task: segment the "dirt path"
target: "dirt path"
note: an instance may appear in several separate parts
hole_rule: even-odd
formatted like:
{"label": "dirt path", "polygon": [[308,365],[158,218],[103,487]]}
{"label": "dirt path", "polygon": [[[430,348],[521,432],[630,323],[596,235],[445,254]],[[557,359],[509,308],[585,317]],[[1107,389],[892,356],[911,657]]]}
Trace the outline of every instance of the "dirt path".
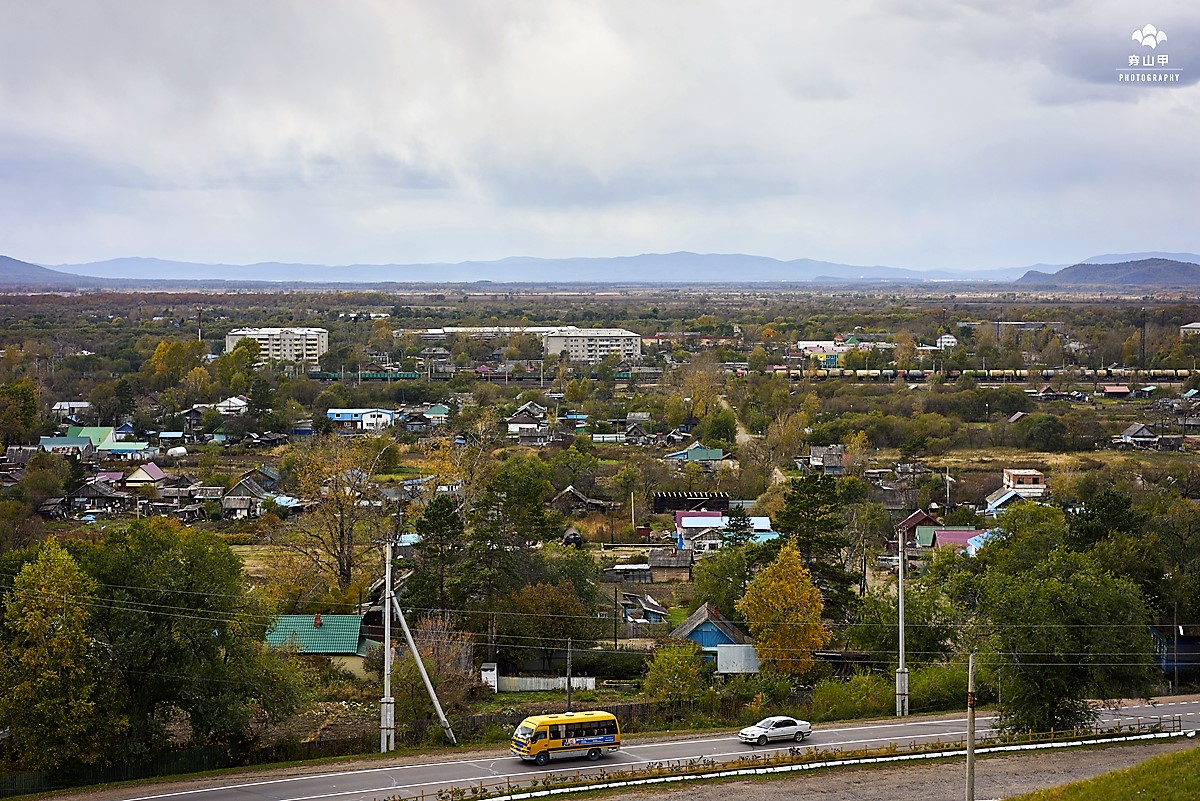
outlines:
{"label": "dirt path", "polygon": [[734,412],[736,428],[736,444],[740,446],[752,441],[757,437],[748,431],[738,416],[736,412],[725,397],[721,396],[719,399],[721,406]]}

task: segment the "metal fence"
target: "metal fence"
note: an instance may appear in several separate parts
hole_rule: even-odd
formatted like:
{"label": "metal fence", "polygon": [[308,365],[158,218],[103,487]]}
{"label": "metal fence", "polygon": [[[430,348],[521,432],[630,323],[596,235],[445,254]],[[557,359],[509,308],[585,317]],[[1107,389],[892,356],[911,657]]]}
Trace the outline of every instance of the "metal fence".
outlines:
{"label": "metal fence", "polygon": [[[291,739],[267,745],[227,744],[164,752],[142,761],[103,766],[73,766],[69,769],[0,775],[0,798],[52,791],[75,787],[161,777],[243,766],[376,753],[379,747],[379,732],[371,730],[355,737],[306,741]],[[603,704],[604,709],[616,714],[625,732],[634,732],[672,723],[711,725],[714,721],[732,722],[749,714],[745,703],[734,699],[717,697],[707,702],[684,703],[638,702]],[[506,711],[464,716],[452,720],[453,729],[461,740],[503,741],[529,712]],[[397,723],[396,740],[416,745],[431,736],[440,736],[441,728],[436,720],[415,720]],[[581,709],[587,707],[585,702],[576,705]]]}

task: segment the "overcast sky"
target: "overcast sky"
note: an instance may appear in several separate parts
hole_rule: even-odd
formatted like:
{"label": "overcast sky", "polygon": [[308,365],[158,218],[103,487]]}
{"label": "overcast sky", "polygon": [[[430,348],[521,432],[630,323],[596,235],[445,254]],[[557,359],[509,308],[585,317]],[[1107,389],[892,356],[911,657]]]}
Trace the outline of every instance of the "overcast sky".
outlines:
{"label": "overcast sky", "polygon": [[[688,250],[926,268],[975,268],[1070,262],[1103,252],[1200,250],[1200,2],[1111,0],[830,2],[489,0],[221,2],[0,1],[0,253],[46,265],[135,255],[205,262],[297,261],[329,264],[450,261],[514,256],[603,256]],[[1134,54],[1164,54],[1183,77],[1175,84],[1119,83],[1117,73]],[[1154,50],[1131,39],[1148,23],[1167,33]]]}

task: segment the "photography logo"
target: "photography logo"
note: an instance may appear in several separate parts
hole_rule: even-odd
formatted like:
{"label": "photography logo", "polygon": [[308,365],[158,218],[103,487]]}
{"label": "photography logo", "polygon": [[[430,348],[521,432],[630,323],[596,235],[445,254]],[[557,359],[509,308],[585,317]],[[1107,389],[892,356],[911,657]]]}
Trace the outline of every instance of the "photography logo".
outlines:
{"label": "photography logo", "polygon": [[1179,83],[1182,70],[1172,66],[1170,56],[1166,49],[1168,38],[1166,32],[1149,23],[1143,27],[1132,32],[1131,40],[1135,43],[1134,52],[1127,57],[1126,65],[1116,70],[1118,82],[1133,83]]}

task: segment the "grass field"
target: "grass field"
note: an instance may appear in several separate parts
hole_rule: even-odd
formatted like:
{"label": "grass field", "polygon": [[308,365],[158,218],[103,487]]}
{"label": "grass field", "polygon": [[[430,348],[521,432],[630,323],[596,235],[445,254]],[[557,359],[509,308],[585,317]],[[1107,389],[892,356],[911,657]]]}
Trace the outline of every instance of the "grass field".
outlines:
{"label": "grass field", "polygon": [[1103,775],[1089,780],[1020,796],[1012,801],[1123,801],[1127,799],[1145,799],[1149,801],[1193,801],[1200,798],[1200,747],[1186,751],[1155,757],[1137,766]]}

